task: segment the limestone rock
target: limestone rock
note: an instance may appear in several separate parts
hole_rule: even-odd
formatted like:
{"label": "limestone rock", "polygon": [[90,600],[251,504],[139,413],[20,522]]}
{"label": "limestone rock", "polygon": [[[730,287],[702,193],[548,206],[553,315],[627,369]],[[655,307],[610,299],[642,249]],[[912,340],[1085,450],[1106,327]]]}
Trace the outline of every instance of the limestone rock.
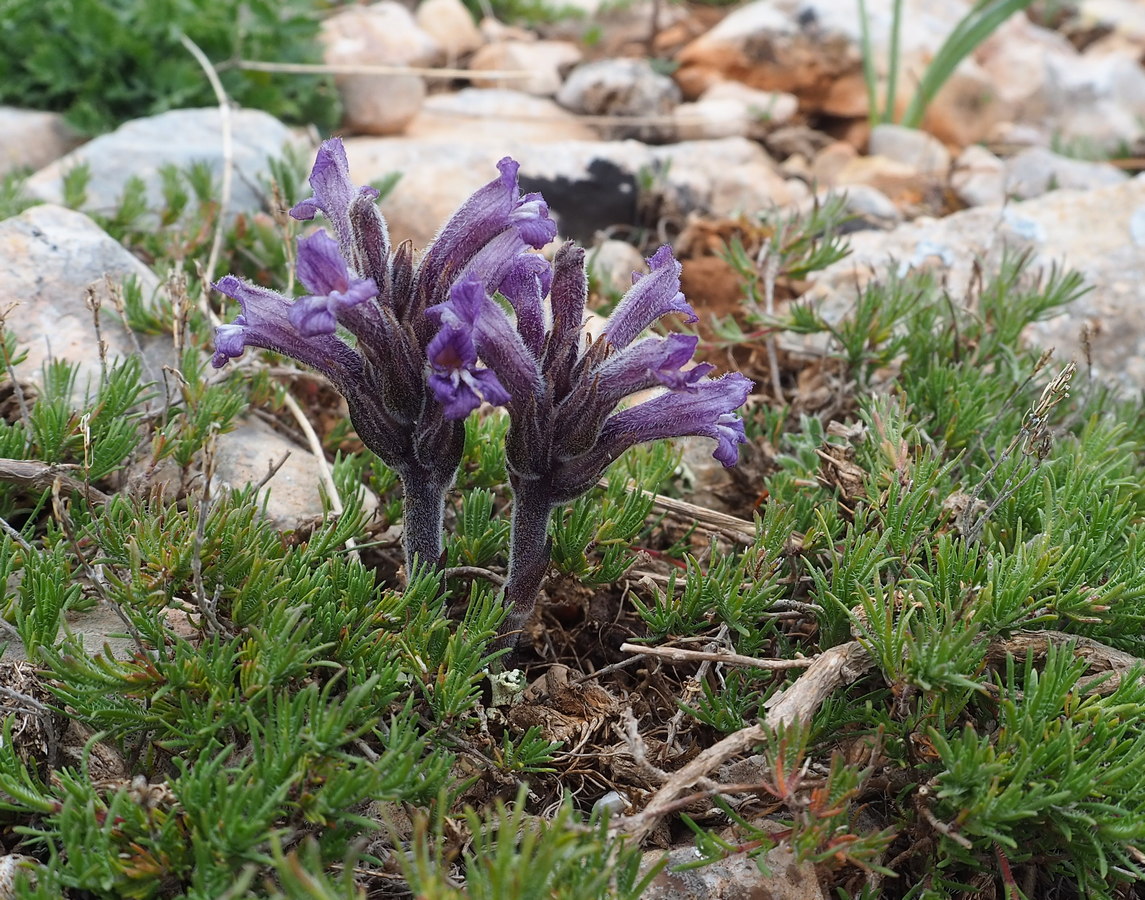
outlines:
{"label": "limestone rock", "polygon": [[443,54],[442,46],[421,27],[406,7],[395,0],[382,0],[368,6],[349,5],[323,21],[321,39],[326,50],[327,62],[333,62],[329,54],[338,45],[337,59],[344,64],[355,62],[365,64],[403,66],[430,66],[439,62]]}
{"label": "limestone rock", "polygon": [[564,235],[592,245],[596,231],[619,224],[636,224],[639,180],[652,180],[652,191],[675,217],[697,211],[722,216],[784,205],[792,199],[790,189],[760,146],[743,138],[679,143],[652,148],[634,141],[560,141],[549,143],[463,143],[400,139],[352,138],[345,142],[353,179],[360,184],[390,172],[399,171],[404,175],[382,204],[394,240],[412,239],[416,247],[424,246],[463,200],[496,175],[495,163],[506,154],[521,162],[520,180],[523,191],[542,191]]}
{"label": "limestone rock", "polygon": [[1079,337],[1083,324],[1090,327],[1095,373],[1134,392],[1145,388],[1145,199],[1145,178],[1141,177],[1089,191],[1058,190],[1031,200],[964,210],[940,220],[919,219],[887,233],[857,233],[851,236],[852,255],[814,276],[808,300],[822,301],[825,315],[839,314],[853,303],[855,289],[875,274],[936,266],[951,297],[963,296],[978,264],[991,272],[1005,248],[1031,253],[1034,269],[1045,271],[1055,263],[1077,270],[1094,289],[1054,316],[1030,327],[1027,337],[1040,346],[1056,347],[1060,359],[1080,358]]}
{"label": "limestone rock", "polygon": [[219,436],[216,445],[214,491],[231,488],[241,488],[260,482],[271,468],[290,454],[259,494],[265,502],[267,519],[279,530],[292,531],[322,516],[323,510],[320,491],[317,461],[308,449],[300,447],[260,420],[248,419],[232,431]]}
{"label": "limestone rock", "polygon": [[[441,45],[420,27],[406,8],[393,0],[383,0],[370,6],[349,6],[324,21],[321,37],[324,47],[324,58],[328,65],[419,67],[435,65],[443,55]],[[341,73],[334,76],[343,103],[345,123],[351,130],[371,134],[399,134],[419,110],[426,93],[425,80],[414,74],[392,74]]]}
{"label": "limestone rock", "polygon": [[59,114],[2,106],[0,110],[0,176],[23,169],[39,169],[62,157],[80,143],[81,139]]}
{"label": "limestone rock", "polygon": [[607,295],[621,296],[631,287],[634,273],[646,273],[648,268],[644,259],[640,253],[633,245],[621,240],[609,239],[600,242],[586,253],[586,265],[593,284]]}
{"label": "limestone rock", "polygon": [[[674,871],[678,866],[695,860],[696,849],[691,846],[678,847],[670,852],[668,865],[660,872],[642,896],[644,900],[674,900],[685,897],[694,900],[745,900],[749,898],[767,898],[771,900],[824,900],[825,895],[819,885],[814,866],[810,863],[795,865],[792,853],[781,845],[765,854],[768,874],[764,874],[754,861],[741,854],[694,870]],[[645,856],[645,866],[651,866],[663,856],[663,851],[649,851]]]}
{"label": "limestone rock", "polygon": [[675,124],[675,132],[677,140],[716,139],[726,137],[746,137],[761,139],[777,127],[789,121],[798,109],[798,100],[792,95],[779,92],[758,91],[738,82],[719,82],[704,92],[697,102],[677,104],[672,113]]}
{"label": "limestone rock", "polygon": [[869,142],[869,152],[872,156],[879,155],[899,163],[909,165],[922,174],[946,176],[952,162],[950,153],[940,141],[923,131],[894,124],[878,124],[871,132]]}
{"label": "limestone rock", "polygon": [[460,144],[477,142],[502,145],[508,142],[546,142],[568,140],[593,140],[597,136],[594,130],[550,99],[504,88],[467,88],[457,92],[432,95],[427,98],[420,112],[405,129],[406,137],[419,140],[448,141]]}
{"label": "limestone rock", "polygon": [[1029,199],[1057,189],[1070,189],[1085,190],[1120,183],[1128,179],[1127,174],[1107,163],[1072,159],[1056,154],[1045,148],[1031,146],[1005,161],[1005,193],[1010,198]]}
{"label": "limestone rock", "polygon": [[1005,163],[986,148],[975,144],[965,148],[954,163],[950,179],[951,188],[957,197],[968,206],[979,206],[993,204],[1001,204],[1006,198],[1006,182]]}
{"label": "limestone rock", "polygon": [[552,96],[560,89],[564,73],[582,60],[582,53],[575,43],[563,41],[538,41],[506,40],[485,45],[474,54],[468,66],[476,72],[487,70],[520,72],[521,76],[509,80],[502,78],[474,78],[473,85],[479,87],[507,87],[534,95]]}
{"label": "limestone rock", "polygon": [[[105,212],[115,209],[129,179],[137,176],[146,184],[148,201],[156,205],[162,200],[160,170],[169,164],[184,169],[195,163],[205,163],[220,183],[225,163],[222,120],[218,108],[176,110],[125,123],[113,132],[99,136],[34,174],[27,182],[27,192],[52,204],[63,201],[63,175],[82,162],[90,169],[86,208]],[[290,130],[275,118],[259,110],[245,109],[230,111],[234,174],[227,212],[229,216],[259,211],[265,203],[260,180],[268,173],[268,160],[280,156],[294,139]]]}
{"label": "limestone rock", "polygon": [[[599,116],[646,118],[669,117],[680,98],[679,90],[670,78],[656,72],[645,59],[607,59],[581,65],[572,71],[556,95],[556,101],[566,108],[578,113]],[[629,125],[621,123],[607,126],[606,135],[618,139],[630,137],[648,141],[670,140],[675,134],[670,120],[662,123],[646,122]]]}
{"label": "limestone rock", "polygon": [[442,49],[448,62],[452,62],[478,49],[484,43],[484,39],[472,16],[461,0],[422,0],[415,13],[416,22],[421,29],[435,40]]}
{"label": "limestone rock", "polygon": [[[22,380],[39,381],[43,365],[52,359],[65,359],[77,365],[76,400],[80,402],[89,388],[96,389],[102,369],[93,317],[85,301],[87,288],[92,285],[102,300],[101,333],[110,362],[137,354],[136,348],[108,300],[107,278],[118,284],[128,277],[136,278],[146,298],[158,287],[158,280],[152,272],[84,214],[53,205],[40,205],[0,222],[0,309],[6,309],[5,326],[27,352],[27,359],[15,369]],[[140,338],[154,374],[167,362],[161,343]]]}

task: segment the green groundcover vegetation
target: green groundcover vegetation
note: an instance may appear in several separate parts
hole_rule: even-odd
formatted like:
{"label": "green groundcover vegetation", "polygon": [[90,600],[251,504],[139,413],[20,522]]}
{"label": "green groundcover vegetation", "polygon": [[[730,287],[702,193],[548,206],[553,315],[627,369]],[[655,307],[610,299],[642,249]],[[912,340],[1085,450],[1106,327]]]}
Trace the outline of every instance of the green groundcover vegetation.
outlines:
{"label": "green groundcover vegetation", "polygon": [[[445,571],[401,572],[395,476],[358,445],[323,383],[269,355],[248,354],[235,372],[209,368],[210,303],[202,282],[218,211],[204,172],[168,173],[165,207],[146,211],[137,190],[100,223],[168,278],[155,298],[128,283],[100,313],[103,329],[127,325],[141,342],[170,344],[171,366],[153,372],[138,358],[112,363],[83,396],[67,359],[50,363],[34,384],[11,377],[22,351],[16,334],[3,334],[7,375],[0,386],[0,579],[4,633],[28,660],[0,665],[5,715],[0,750],[0,841],[20,862],[13,896],[28,898],[386,897],[576,898],[639,897],[663,847],[692,841],[697,867],[744,853],[764,867],[777,844],[813,868],[829,896],[906,898],[1135,896],[1145,848],[1145,577],[1142,403],[1113,396],[1080,359],[1069,361],[1021,343],[1024,326],[1059,311],[1086,288],[1069,272],[1037,272],[1012,255],[957,297],[928,273],[871,283],[846,315],[829,321],[813,306],[767,300],[846,252],[839,206],[828,204],[806,219],[745,222],[724,256],[743,276],[743,314],[702,327],[709,358],[734,361],[759,383],[746,411],[751,446],[723,499],[725,518],[678,510],[704,482],[669,444],[628,453],[598,489],[556,516],[547,595],[522,644],[527,680],[566,665],[564,688],[491,700],[488,681],[508,532],[500,415],[471,419],[451,514]],[[224,490],[213,477],[216,439],[251,414],[293,433],[288,391],[320,430],[337,490],[324,517],[280,533],[262,515],[256,486]],[[296,224],[277,211],[298,197],[299,166],[282,163],[271,211],[230,224],[217,271],[239,272],[278,289]],[[848,661],[794,717],[775,714],[816,658]],[[76,631],[95,607],[116,614],[127,650],[86,649]],[[681,786],[671,776],[738,740],[755,767],[742,779],[714,765]],[[620,643],[705,654],[706,660],[620,651]],[[1,192],[7,214],[26,204],[13,180]],[[774,262],[762,275],[754,263],[764,242]],[[82,172],[71,180],[70,201],[82,200]]]}

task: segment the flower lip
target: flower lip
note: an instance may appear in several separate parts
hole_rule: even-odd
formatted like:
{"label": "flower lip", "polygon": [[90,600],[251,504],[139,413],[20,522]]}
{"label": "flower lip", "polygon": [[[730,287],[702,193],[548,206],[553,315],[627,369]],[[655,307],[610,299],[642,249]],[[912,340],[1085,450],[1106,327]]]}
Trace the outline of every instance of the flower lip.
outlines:
{"label": "flower lip", "polygon": [[308,337],[320,334],[332,334],[336,329],[339,312],[353,307],[377,296],[377,287],[373,279],[361,279],[353,276],[339,250],[338,244],[322,229],[298,241],[297,274],[300,281],[312,294],[296,301],[290,310],[290,321],[301,334]]}

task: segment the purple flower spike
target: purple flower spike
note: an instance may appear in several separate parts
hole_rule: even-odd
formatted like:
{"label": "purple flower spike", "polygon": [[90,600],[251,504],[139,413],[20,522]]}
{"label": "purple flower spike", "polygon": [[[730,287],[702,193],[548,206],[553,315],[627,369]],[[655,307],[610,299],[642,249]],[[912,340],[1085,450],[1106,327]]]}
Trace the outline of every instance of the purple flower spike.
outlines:
{"label": "purple flower spike", "polygon": [[332,333],[336,330],[338,312],[358,305],[377,295],[377,286],[372,279],[355,278],[351,274],[336,242],[322,229],[307,238],[298,241],[297,275],[299,280],[313,294],[297,301],[290,311],[291,322],[304,337]]}
{"label": "purple flower spike", "polygon": [[308,181],[314,192],[313,196],[298,203],[289,211],[292,217],[301,220],[311,220],[319,210],[326,215],[337,235],[342,248],[349,248],[352,243],[352,233],[350,221],[350,209],[356,198],[362,195],[374,200],[379,193],[369,186],[355,187],[350,180],[348,162],[343,144],[340,139],[334,138],[324,142],[319,149]]}
{"label": "purple flower spike", "polygon": [[[513,261],[529,247],[540,249],[556,236],[556,224],[549,216],[547,204],[535,193],[521,198],[516,176],[520,165],[507,156],[497,164],[501,175],[480,189],[452,216],[426,251],[419,270],[423,286],[429,290],[427,306],[443,302],[448,295],[448,285],[442,285],[442,279],[465,269],[465,277],[475,277],[483,281],[489,292],[499,289],[501,280],[514,268]],[[479,253],[500,237],[510,239],[499,244],[500,249],[494,257],[487,252],[479,265],[471,265]]]}
{"label": "purple flower spike", "polygon": [[230,359],[241,355],[248,346],[260,347],[292,357],[322,372],[341,389],[352,379],[360,376],[362,368],[360,359],[344,342],[330,334],[303,337],[294,327],[290,319],[295,304],[275,291],[257,286],[228,275],[214,285],[215,289],[239,302],[243,311],[231,324],[219,326],[216,330],[214,365],[219,368]]}
{"label": "purple flower spike", "polygon": [[713,456],[726,466],[734,466],[738,460],[738,445],[747,441],[742,419],[732,413],[744,403],[752,387],[752,382],[739,373],[729,373],[717,379],[711,379],[690,385],[688,391],[671,391],[615,414],[606,422],[600,438],[601,444],[615,443],[618,449],[662,438],[683,435],[697,435],[712,438],[718,442]]}
{"label": "purple flower spike", "polygon": [[633,341],[639,334],[659,319],[670,313],[682,313],[690,323],[699,319],[680,291],[680,279],[681,265],[674,257],[669,246],[664,245],[647,261],[651,270],[649,274],[638,277],[610,317],[603,334],[614,347],[623,348]]}

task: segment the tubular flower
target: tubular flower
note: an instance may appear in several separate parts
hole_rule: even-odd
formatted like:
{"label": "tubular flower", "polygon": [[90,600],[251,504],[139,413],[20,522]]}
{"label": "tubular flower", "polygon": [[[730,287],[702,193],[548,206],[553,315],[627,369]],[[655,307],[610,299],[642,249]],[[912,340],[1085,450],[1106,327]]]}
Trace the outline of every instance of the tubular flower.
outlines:
{"label": "tubular flower", "polygon": [[[746,441],[743,423],[735,411],[745,402],[753,383],[737,372],[710,378],[711,364],[690,365],[699,339],[686,335],[639,337],[648,327],[669,314],[681,314],[691,322],[697,318],[680,291],[680,266],[666,245],[648,260],[651,273],[636,278],[598,339],[587,342],[581,327],[587,295],[583,250],[567,243],[555,257],[551,275],[513,279],[515,320],[475,282],[457,282],[447,300],[427,310],[429,318],[440,326],[439,339],[465,349],[449,358],[455,386],[479,376],[478,358],[493,373],[511,419],[506,454],[515,503],[506,599],[512,610],[503,630],[502,646],[513,647],[512,632],[520,628],[531,611],[549,560],[547,528],[553,509],[589,491],[612,461],[636,444],[674,436],[699,435],[716,441],[714,456],[727,467],[737,463],[739,445]],[[467,414],[476,402],[457,403],[448,390],[435,391],[448,416]],[[657,387],[664,392],[626,409],[617,409],[627,397]],[[547,326],[539,292],[547,285],[549,314]],[[497,404],[496,391],[482,393],[485,400]]]}
{"label": "tubular flower", "polygon": [[[493,371],[476,367],[476,351],[465,327],[432,321],[426,310],[447,301],[459,280],[474,286],[483,296],[499,291],[528,303],[546,265],[534,252],[554,238],[557,229],[539,195],[520,196],[516,162],[507,158],[498,163],[499,177],[475,192],[444,226],[416,264],[410,242],[391,249],[387,225],[376,205],[377,191],[352,184],[342,141],[332,138],[321,145],[309,181],[314,194],[290,210],[293,217],[309,221],[321,212],[334,234],[321,230],[298,242],[297,277],[309,294],[295,300],[227,275],[214,288],[239,302],[243,313],[216,331],[214,365],[221,366],[253,346],[287,355],[325,374],[347,401],[352,421],[362,441],[401,477],[405,491],[405,546],[408,562],[437,563],[441,555],[443,502],[461,460],[464,418],[482,398],[500,404],[509,399]],[[339,326],[355,338],[351,344],[337,333]]]}

